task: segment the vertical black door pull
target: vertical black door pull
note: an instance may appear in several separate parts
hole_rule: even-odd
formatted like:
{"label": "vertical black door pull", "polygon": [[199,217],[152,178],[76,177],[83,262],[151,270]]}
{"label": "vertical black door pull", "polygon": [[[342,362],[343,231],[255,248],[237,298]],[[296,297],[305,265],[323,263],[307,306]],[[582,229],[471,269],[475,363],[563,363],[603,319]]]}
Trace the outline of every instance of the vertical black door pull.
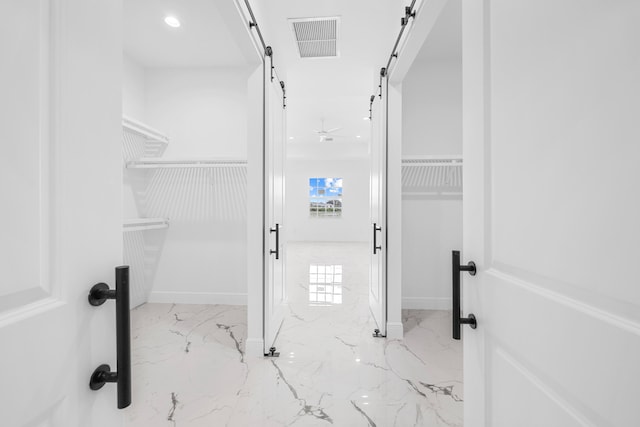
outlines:
{"label": "vertical black door pull", "polygon": [[377,251],[381,251],[382,250],[382,246],[377,245],[377,232],[382,230],[382,227],[377,225],[376,223],[373,223],[373,255],[377,254]]}
{"label": "vertical black door pull", "polygon": [[115,299],[116,306],[117,372],[112,372],[110,366],[106,364],[100,365],[92,374],[89,385],[92,390],[99,390],[108,382],[117,383],[117,391],[118,409],[123,409],[131,405],[131,355],[130,332],[130,303],[129,266],[120,266],[115,268],[116,282],[115,290],[111,290],[106,283],[98,283],[91,288],[88,298],[89,302],[92,306],[100,306],[109,299]]}
{"label": "vertical black door pull", "polygon": [[279,258],[279,230],[280,228],[278,223],[276,223],[274,228],[270,228],[270,233],[276,233],[275,239],[275,243],[276,249],[274,250],[270,250],[270,254],[276,254],[275,259],[278,260]]}
{"label": "vertical black door pull", "polygon": [[470,275],[475,276],[476,272],[476,264],[472,261],[465,265],[460,264],[460,251],[452,251],[452,294],[453,330],[453,339],[460,340],[461,334],[461,325],[468,324],[472,329],[476,329],[477,325],[476,317],[472,314],[467,317],[461,317],[461,303],[460,280],[460,271],[466,271],[470,273]]}

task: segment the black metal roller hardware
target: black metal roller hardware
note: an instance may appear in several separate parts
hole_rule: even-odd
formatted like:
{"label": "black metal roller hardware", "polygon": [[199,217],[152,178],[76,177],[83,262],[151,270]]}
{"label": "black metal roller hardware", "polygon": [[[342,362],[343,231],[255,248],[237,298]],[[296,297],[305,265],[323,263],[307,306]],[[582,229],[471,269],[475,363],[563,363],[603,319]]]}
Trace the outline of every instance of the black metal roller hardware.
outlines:
{"label": "black metal roller hardware", "polygon": [[118,409],[123,409],[131,405],[131,360],[130,325],[130,303],[129,266],[121,266],[115,268],[116,281],[115,290],[111,290],[106,283],[98,283],[91,288],[88,298],[89,303],[93,306],[100,306],[110,299],[115,299],[116,306],[117,371],[112,372],[109,365],[103,364],[96,368],[91,376],[89,384],[91,390],[99,390],[107,383],[117,383],[117,391]]}
{"label": "black metal roller hardware", "polygon": [[475,276],[477,271],[475,263],[472,261],[465,265],[460,264],[460,251],[452,251],[452,307],[453,325],[452,338],[459,341],[461,337],[461,326],[465,324],[469,325],[472,329],[476,329],[477,325],[477,321],[475,315],[470,313],[468,317],[461,317],[461,306],[460,273],[463,271],[469,272],[470,275]]}
{"label": "black metal roller hardware", "polygon": [[373,334],[371,335],[375,338],[384,338],[387,336],[381,334],[379,329],[377,328],[375,328]]}
{"label": "black metal roller hardware", "polygon": [[269,352],[263,356],[271,358],[276,358],[280,356],[280,352],[275,351],[277,350],[276,347],[270,347]]}

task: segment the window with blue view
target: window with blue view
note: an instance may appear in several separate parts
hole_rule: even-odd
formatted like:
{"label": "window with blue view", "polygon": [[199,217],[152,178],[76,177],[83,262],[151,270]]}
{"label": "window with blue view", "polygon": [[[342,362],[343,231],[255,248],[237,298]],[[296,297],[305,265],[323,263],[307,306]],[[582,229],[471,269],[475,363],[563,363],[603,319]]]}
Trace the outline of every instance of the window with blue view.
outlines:
{"label": "window with blue view", "polygon": [[342,213],[343,178],[309,178],[309,186],[310,216],[315,217],[340,217]]}

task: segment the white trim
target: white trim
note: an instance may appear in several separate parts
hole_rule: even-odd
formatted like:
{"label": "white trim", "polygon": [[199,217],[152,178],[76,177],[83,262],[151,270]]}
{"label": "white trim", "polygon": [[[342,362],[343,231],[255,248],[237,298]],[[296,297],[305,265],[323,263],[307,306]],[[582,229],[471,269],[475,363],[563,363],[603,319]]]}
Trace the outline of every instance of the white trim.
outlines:
{"label": "white trim", "polygon": [[387,322],[387,333],[386,338],[389,339],[395,339],[402,340],[404,331],[403,328],[403,324],[400,322]]}
{"label": "white trim", "polygon": [[248,357],[257,358],[264,358],[264,340],[256,338],[247,338],[245,346],[245,353]]}
{"label": "white trim", "polygon": [[247,293],[241,293],[206,292],[185,292],[163,291],[153,291],[149,296],[148,303],[167,303],[190,304],[205,304],[214,305],[218,304],[229,305],[247,305]]}
{"label": "white trim", "polygon": [[532,293],[546,299],[552,303],[559,304],[610,325],[615,328],[640,336],[640,323],[634,319],[624,317],[618,313],[596,305],[594,301],[589,301],[581,300],[545,287],[537,284],[531,281],[527,281],[522,278],[493,267],[483,272],[488,276],[492,276],[499,280],[518,287],[526,292]]}
{"label": "white trim", "polygon": [[409,309],[432,310],[449,310],[452,306],[452,302],[451,298],[447,297],[402,297],[402,309]]}

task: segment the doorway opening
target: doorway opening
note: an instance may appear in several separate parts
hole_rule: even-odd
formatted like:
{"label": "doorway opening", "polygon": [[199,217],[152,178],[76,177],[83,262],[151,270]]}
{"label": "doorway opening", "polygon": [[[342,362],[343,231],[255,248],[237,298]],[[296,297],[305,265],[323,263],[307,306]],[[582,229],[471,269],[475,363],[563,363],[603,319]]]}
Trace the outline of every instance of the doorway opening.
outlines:
{"label": "doorway opening", "polygon": [[223,390],[212,387],[227,373],[227,386],[240,387],[246,375],[245,348],[247,329],[247,147],[250,111],[248,79],[262,64],[248,36],[239,37],[245,24],[232,2],[197,1],[168,7],[166,2],[124,0],[123,5],[122,141],[123,153],[123,262],[131,268],[133,405],[126,415],[126,426],[158,425],[206,415],[205,407],[215,407]]}
{"label": "doorway opening", "polygon": [[[402,80],[402,302],[405,339],[424,334],[424,327],[440,335],[448,347],[440,352],[447,357],[441,368],[449,373],[449,390],[459,398],[452,413],[462,424],[463,396],[462,342],[452,339],[452,314],[453,302],[452,251],[462,249],[462,200],[463,196],[462,115],[462,8],[461,0],[448,0],[444,5]],[[420,28],[414,34],[425,33]],[[427,25],[423,19],[419,25]],[[435,357],[431,351],[427,357]]]}

